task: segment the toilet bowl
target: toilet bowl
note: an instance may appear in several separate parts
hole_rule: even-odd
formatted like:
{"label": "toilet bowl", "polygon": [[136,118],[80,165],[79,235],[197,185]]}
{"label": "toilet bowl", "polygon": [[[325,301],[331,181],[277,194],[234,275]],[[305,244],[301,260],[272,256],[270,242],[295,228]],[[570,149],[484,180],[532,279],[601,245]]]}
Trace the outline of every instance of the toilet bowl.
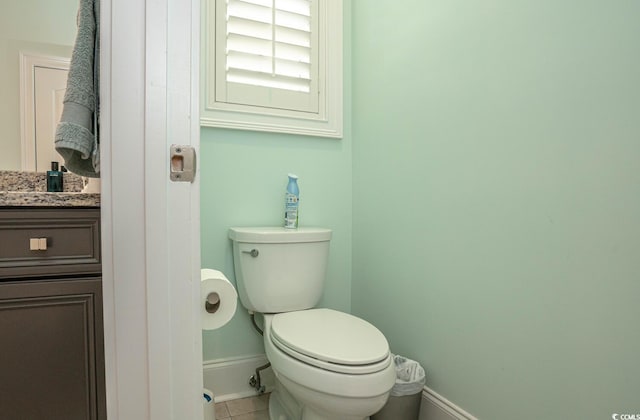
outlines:
{"label": "toilet bowl", "polygon": [[[276,377],[299,404],[302,412],[300,418],[317,420],[326,419],[361,420],[378,411],[384,406],[395,380],[395,371],[386,339],[375,327],[365,321],[351,315],[328,309],[312,309],[265,316],[265,330],[264,339],[266,354],[273,367]],[[278,388],[271,398],[280,399]],[[295,418],[297,409],[290,417]]]}
{"label": "toilet bowl", "polygon": [[241,302],[249,311],[264,314],[264,349],[276,376],[276,387],[270,398],[270,419],[275,420],[364,420],[384,407],[395,381],[396,375],[387,340],[377,328],[363,319],[336,310],[314,307],[321,298],[326,271],[331,230],[322,228],[309,228],[289,229],[271,227],[267,228],[231,228],[228,235],[233,242],[233,254],[236,279]]}

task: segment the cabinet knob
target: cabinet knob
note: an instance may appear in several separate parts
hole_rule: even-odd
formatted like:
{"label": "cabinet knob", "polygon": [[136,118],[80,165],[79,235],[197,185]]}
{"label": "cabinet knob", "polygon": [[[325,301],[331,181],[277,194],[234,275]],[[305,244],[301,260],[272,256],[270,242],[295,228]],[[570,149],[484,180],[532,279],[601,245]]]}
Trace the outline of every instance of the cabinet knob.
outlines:
{"label": "cabinet knob", "polygon": [[47,250],[47,238],[30,238],[29,246],[31,251],[40,251]]}

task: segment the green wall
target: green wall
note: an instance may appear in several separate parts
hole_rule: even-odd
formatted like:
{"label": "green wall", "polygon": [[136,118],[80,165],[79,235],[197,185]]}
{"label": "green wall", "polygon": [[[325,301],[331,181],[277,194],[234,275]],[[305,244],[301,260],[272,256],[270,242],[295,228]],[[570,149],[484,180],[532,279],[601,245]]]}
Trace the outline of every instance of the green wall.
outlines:
{"label": "green wall", "polygon": [[[231,244],[227,236],[228,228],[234,226],[278,226],[283,223],[284,197],[288,172],[297,173],[301,192],[300,226],[321,226],[333,229],[334,233],[330,249],[330,261],[323,302],[324,306],[346,311],[350,311],[351,244],[351,140],[346,136],[341,140],[204,128],[201,133],[201,202],[202,266],[221,270],[231,281],[235,281]],[[203,333],[204,360],[208,360],[264,353],[261,338],[252,328],[245,310],[239,303],[237,313],[229,324],[217,330]]]}
{"label": "green wall", "polygon": [[[640,173],[637,162],[640,151],[640,25],[640,3],[567,0],[563,2],[494,0],[478,3],[445,0],[429,1],[346,1],[345,82],[345,139],[339,140],[205,128],[201,129],[202,267],[218,268],[234,281],[228,226],[280,225],[287,172],[298,172],[302,194],[301,224],[334,228],[328,279],[322,305],[356,313],[377,325],[386,334],[394,351],[419,361],[427,369],[427,385],[481,419],[511,419],[610,418],[612,413],[638,413],[640,322]],[[262,353],[261,339],[253,330],[241,306],[229,325],[204,335],[204,360],[210,360]]]}
{"label": "green wall", "polygon": [[[231,281],[235,282],[231,244],[227,236],[228,228],[234,226],[278,226],[283,223],[284,197],[288,172],[298,174],[301,197],[300,210],[300,226],[316,226],[327,227],[333,230],[327,279],[321,306],[349,312],[351,305],[352,240],[351,236],[352,212],[352,187],[351,90],[350,81],[351,67],[350,34],[348,30],[350,19],[350,1],[345,1],[344,66],[344,138],[336,139],[209,128],[201,128],[201,218],[202,266],[221,270]],[[230,323],[217,330],[203,332],[203,357],[205,361],[264,353],[262,339],[252,327],[245,309],[238,303],[238,309]]]}
{"label": "green wall", "polygon": [[[330,263],[322,305],[345,311],[350,311],[351,244],[351,141],[347,135],[341,140],[204,128],[201,132],[201,218],[202,266],[220,270],[233,282],[235,282],[231,244],[227,236],[228,228],[234,226],[278,226],[283,223],[284,199],[288,172],[297,173],[301,192],[300,226],[319,226],[331,228],[334,232],[330,249]],[[264,353],[261,337],[252,328],[246,311],[239,303],[236,314],[230,323],[218,330],[203,332],[204,360],[208,360]]]}
{"label": "green wall", "polygon": [[612,413],[640,412],[640,327],[640,2],[633,0],[606,1],[582,0],[549,1],[353,0],[353,253],[352,310],[382,328],[394,351],[420,361],[427,370],[427,385],[481,419],[609,419]]}
{"label": "green wall", "polygon": [[70,57],[76,33],[76,15],[78,8],[78,0],[3,0],[0,11],[0,147],[0,169],[19,170],[21,166],[20,113],[20,90],[19,55],[20,51],[58,57]]}

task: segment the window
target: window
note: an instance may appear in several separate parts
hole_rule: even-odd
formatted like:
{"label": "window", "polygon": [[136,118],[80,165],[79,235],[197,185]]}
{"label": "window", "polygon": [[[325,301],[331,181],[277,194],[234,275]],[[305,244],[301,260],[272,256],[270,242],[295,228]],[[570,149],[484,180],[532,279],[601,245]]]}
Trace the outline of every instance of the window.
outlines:
{"label": "window", "polygon": [[203,45],[203,89],[201,125],[209,126],[333,137],[342,137],[342,0],[204,0]]}

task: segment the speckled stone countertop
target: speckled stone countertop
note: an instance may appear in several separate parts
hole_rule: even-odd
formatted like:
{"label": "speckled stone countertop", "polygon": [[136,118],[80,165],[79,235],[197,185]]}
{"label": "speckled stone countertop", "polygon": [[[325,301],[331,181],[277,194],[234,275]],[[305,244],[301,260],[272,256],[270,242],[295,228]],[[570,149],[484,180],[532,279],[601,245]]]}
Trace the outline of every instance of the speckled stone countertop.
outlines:
{"label": "speckled stone countertop", "polygon": [[63,192],[46,192],[46,173],[11,171],[0,171],[0,207],[100,207],[100,193],[81,193],[83,186],[82,177],[68,172],[64,173]]}

